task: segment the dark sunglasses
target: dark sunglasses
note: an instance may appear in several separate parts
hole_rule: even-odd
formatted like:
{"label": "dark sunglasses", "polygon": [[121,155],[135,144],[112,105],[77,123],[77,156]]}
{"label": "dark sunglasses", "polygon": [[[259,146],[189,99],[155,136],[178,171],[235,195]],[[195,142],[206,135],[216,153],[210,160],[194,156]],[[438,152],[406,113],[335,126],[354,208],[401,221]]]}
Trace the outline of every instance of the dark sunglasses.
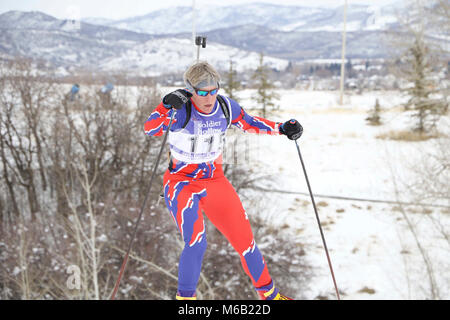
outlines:
{"label": "dark sunglasses", "polygon": [[206,91],[208,90],[202,90],[195,88],[194,89],[195,91],[198,96],[206,97],[209,93],[212,96],[216,95],[219,90],[219,88],[216,88],[212,90]]}

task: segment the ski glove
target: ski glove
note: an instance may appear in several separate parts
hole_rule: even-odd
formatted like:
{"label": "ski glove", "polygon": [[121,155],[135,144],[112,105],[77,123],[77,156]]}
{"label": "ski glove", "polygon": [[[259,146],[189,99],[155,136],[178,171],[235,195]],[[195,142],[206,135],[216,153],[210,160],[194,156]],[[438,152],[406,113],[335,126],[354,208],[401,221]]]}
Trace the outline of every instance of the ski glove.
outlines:
{"label": "ski glove", "polygon": [[292,119],[288,121],[287,121],[281,125],[279,129],[280,133],[285,135],[291,140],[297,140],[301,136],[303,132],[303,128],[297,120],[293,119]]}
{"label": "ski glove", "polygon": [[163,102],[164,106],[168,109],[174,108],[178,110],[181,109],[184,104],[188,101],[191,96],[192,98],[192,94],[187,91],[182,89],[178,89],[178,90],[172,92],[163,97]]}

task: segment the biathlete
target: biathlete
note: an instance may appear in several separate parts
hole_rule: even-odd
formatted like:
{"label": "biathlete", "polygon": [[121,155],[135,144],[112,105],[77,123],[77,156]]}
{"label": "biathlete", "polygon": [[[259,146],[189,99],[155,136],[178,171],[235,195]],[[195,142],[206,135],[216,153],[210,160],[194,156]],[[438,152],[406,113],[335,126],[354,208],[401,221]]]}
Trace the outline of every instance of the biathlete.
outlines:
{"label": "biathlete", "polygon": [[196,300],[196,289],[207,244],[203,212],[227,239],[239,255],[245,272],[250,278],[261,299],[266,300],[291,300],[279,292],[270,275],[264,259],[255,242],[247,215],[235,190],[223,173],[222,160],[225,132],[232,125],[249,132],[274,135],[282,134],[293,140],[303,133],[301,125],[295,120],[278,123],[260,117],[248,115],[237,102],[223,95],[218,95],[220,84],[220,75],[208,62],[197,62],[188,68],[183,77],[186,87],[167,94],[149,117],[145,124],[145,134],[153,136],[160,136],[167,130],[173,111],[175,113],[168,137],[170,152],[169,168],[164,175],[163,183],[165,202],[181,234],[185,244],[179,260],[177,300]]}

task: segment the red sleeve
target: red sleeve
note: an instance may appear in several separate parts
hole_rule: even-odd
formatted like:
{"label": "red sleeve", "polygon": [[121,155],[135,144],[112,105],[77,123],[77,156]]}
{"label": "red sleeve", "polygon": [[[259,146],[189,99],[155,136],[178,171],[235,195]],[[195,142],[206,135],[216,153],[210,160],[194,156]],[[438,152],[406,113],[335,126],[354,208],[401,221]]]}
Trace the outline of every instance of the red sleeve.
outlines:
{"label": "red sleeve", "polygon": [[165,108],[163,103],[161,102],[150,115],[144,125],[144,130],[147,135],[156,136],[161,136],[167,128],[169,124],[171,115],[174,109],[169,109]]}

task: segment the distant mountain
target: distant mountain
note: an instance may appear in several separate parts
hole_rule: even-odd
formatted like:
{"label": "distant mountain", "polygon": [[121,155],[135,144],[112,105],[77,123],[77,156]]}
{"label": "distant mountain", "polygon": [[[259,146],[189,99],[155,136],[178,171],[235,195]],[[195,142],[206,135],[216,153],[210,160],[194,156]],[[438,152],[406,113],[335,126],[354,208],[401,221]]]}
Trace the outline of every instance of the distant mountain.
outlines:
{"label": "distant mountain", "polygon": [[[194,47],[191,43],[190,34],[181,39],[146,34],[104,26],[93,25],[83,22],[60,20],[40,12],[27,12],[11,11],[0,15],[0,57],[22,56],[46,60],[58,67],[63,67],[69,70],[79,68],[103,71],[120,70],[126,70],[135,74],[155,75],[167,72],[178,72],[183,70],[194,60]],[[253,52],[212,42],[208,42],[207,50],[202,50],[201,58],[212,62],[219,68],[227,69],[230,57],[236,62],[238,69],[255,68],[258,61],[258,54]],[[287,67],[288,61],[274,58],[266,57],[265,62],[271,67],[280,69]]]}
{"label": "distant mountain", "polygon": [[[216,30],[204,33],[210,41],[218,42],[226,45],[243,49],[261,52],[274,57],[291,60],[316,59],[331,59],[340,58],[341,54],[342,40],[341,32],[323,31],[298,31],[286,32],[274,30],[252,24],[231,28]],[[383,41],[384,31],[357,31],[357,32],[347,32],[347,56],[351,58],[359,58],[368,59],[385,57],[386,53],[382,45]]]}
{"label": "distant mountain", "polygon": [[[342,31],[343,13],[344,6],[336,8],[293,6],[287,6],[262,3],[254,3],[234,6],[218,6],[208,5],[196,10],[196,31],[205,32],[214,30],[253,24],[280,31]],[[91,18],[90,22],[133,31],[154,34],[171,34],[191,32],[192,28],[192,7],[176,7],[154,11],[145,15],[114,21],[107,21]],[[347,31],[364,31],[385,30],[397,22],[396,15],[399,5],[393,5],[381,7],[376,5],[348,5],[347,21]]]}
{"label": "distant mountain", "polygon": [[126,38],[132,41],[139,41],[154,38],[152,35],[114,28],[106,26],[94,25],[82,22],[71,20],[61,20],[38,11],[25,12],[19,11],[10,11],[0,15],[0,29],[3,31],[13,30],[30,31],[49,31],[72,32],[72,34],[82,37],[95,37],[104,40],[114,40]]}
{"label": "distant mountain", "polygon": [[102,25],[106,26],[109,24],[113,23],[116,20],[104,18],[97,18],[93,17],[91,18],[87,17],[89,18],[82,18],[81,21],[90,24],[98,25]]}
{"label": "distant mountain", "polygon": [[154,36],[103,26],[93,25],[77,21],[67,20],[60,20],[40,12],[28,12],[10,11],[0,15],[0,53],[11,56],[22,56],[47,60],[58,66],[62,65],[68,67],[95,67],[101,61],[113,56],[119,55],[129,49],[139,44],[154,38]]}
{"label": "distant mountain", "polygon": [[[61,20],[40,12],[9,11],[0,15],[0,57],[24,56],[49,61],[54,65],[69,70],[80,68],[92,70],[111,70],[126,69],[133,73],[158,74],[183,70],[194,58],[194,47],[191,40],[192,7],[176,7],[157,11],[146,15],[118,21],[91,18],[81,21]],[[254,68],[258,60],[257,53],[262,52],[266,55],[266,63],[276,69],[283,69],[288,62],[306,59],[334,59],[340,57],[343,8],[311,8],[257,3],[237,6],[214,7],[207,6],[197,11],[197,30],[208,37],[207,49],[202,49],[202,58],[206,58],[219,67],[227,68],[230,59],[236,62],[238,69]],[[396,26],[394,15],[396,6],[383,7],[356,5],[350,5],[348,11],[347,32],[347,58],[383,58],[386,54],[381,42],[383,32]]]}

